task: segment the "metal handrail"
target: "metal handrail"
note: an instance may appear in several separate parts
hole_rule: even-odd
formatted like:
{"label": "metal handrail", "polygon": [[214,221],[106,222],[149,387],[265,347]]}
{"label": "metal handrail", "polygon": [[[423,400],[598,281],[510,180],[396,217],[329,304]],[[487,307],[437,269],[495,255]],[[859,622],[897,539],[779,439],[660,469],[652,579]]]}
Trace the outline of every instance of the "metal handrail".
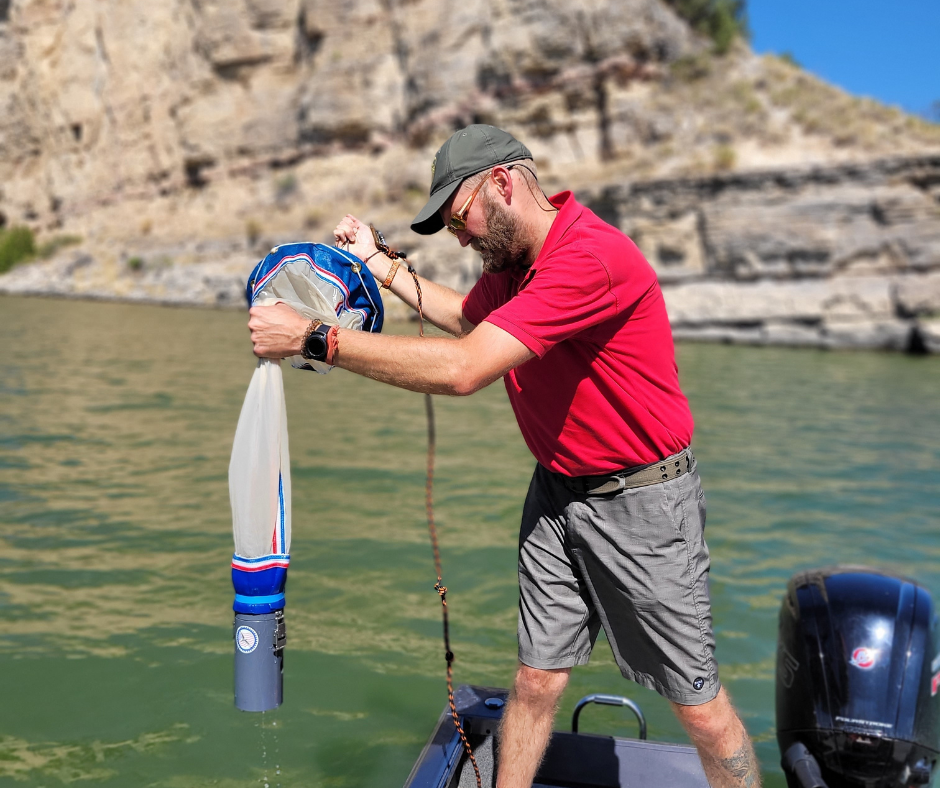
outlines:
{"label": "metal handrail", "polygon": [[602,694],[594,694],[583,697],[577,704],[573,713],[572,722],[572,732],[577,734],[579,717],[583,708],[590,703],[595,703],[601,705],[627,707],[636,715],[639,725],[639,739],[643,740],[647,739],[647,726],[644,714],[636,703],[626,697]]}

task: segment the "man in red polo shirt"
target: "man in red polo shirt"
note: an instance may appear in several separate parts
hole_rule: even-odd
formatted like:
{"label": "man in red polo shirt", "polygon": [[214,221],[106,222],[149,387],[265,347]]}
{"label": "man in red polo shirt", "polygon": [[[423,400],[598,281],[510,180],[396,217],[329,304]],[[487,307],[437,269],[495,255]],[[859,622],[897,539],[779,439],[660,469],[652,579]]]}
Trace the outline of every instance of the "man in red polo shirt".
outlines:
{"label": "man in red polo shirt", "polygon": [[[670,327],[655,273],[631,241],[564,192],[548,199],[539,188],[530,151],[510,135],[491,126],[475,125],[456,132],[435,156],[430,199],[411,225],[418,234],[430,234],[445,228],[481,254],[484,274],[467,296],[422,279],[424,315],[454,338],[422,339],[316,327],[285,306],[252,308],[249,324],[256,355],[280,358],[300,353],[412,391],[467,395],[502,377],[524,438],[538,462],[524,506],[519,544],[519,667],[500,730],[499,788],[527,788],[534,779],[571,666],[587,663],[599,628],[603,625],[622,675],[666,696],[697,748],[711,786],[759,786],[759,771],[751,743],[717,676],[707,579],[710,561],[704,540],[705,502],[690,445],[694,421],[679,384]],[[415,287],[408,276],[398,276],[398,264],[375,249],[370,229],[349,215],[333,231],[338,243],[348,243],[382,285],[415,307]]]}

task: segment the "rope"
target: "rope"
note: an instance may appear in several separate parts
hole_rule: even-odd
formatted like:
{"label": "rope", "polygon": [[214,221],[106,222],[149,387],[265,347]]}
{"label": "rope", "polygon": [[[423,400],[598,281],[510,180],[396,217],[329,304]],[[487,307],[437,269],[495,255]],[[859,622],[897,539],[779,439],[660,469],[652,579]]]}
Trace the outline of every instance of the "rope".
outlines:
{"label": "rope", "polygon": [[361,273],[361,265],[357,263],[352,264],[352,270],[356,273],[362,285],[363,291],[365,294],[372,307],[373,312],[373,316],[370,328],[370,333],[375,331],[376,317],[379,311],[374,302],[371,296]]}
{"label": "rope", "polygon": [[[455,703],[452,677],[454,656],[450,646],[448,609],[446,599],[447,588],[443,584],[440,554],[437,531],[434,515],[433,492],[434,465],[436,450],[436,433],[433,401],[430,394],[425,394],[425,408],[427,417],[428,435],[427,470],[425,492],[426,513],[433,553],[437,581],[434,587],[440,598],[442,606],[443,632],[446,666],[446,676],[449,708],[457,731],[473,767],[476,780],[477,788],[482,788],[482,780],[480,771],[470,744],[460,722],[458,713]],[[417,273],[409,263],[406,268],[415,282],[419,323],[419,335],[424,338],[424,323],[422,293]]]}

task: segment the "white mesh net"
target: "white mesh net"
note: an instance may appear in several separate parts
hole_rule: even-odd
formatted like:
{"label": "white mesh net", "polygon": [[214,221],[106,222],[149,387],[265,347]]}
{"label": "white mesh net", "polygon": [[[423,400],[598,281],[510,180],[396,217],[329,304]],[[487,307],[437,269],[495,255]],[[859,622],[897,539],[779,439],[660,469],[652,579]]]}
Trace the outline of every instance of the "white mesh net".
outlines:
{"label": "white mesh net", "polygon": [[251,380],[236,429],[229,469],[229,487],[236,555],[245,558],[257,558],[270,555],[289,555],[291,539],[291,486],[286,407],[280,361],[261,358]]}

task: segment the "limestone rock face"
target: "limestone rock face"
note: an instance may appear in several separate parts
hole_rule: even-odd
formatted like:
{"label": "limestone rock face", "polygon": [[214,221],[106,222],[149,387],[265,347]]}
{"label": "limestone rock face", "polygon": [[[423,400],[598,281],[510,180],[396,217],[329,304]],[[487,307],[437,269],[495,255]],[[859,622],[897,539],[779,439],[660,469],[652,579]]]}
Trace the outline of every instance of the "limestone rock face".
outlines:
{"label": "limestone rock face", "polygon": [[927,324],[940,310],[940,157],[882,160],[868,164],[667,181],[612,187],[584,194],[585,201],[635,240],[660,275],[671,321],[679,337],[734,341],[900,349],[926,347]]}
{"label": "limestone rock face", "polygon": [[[781,279],[924,271],[937,267],[940,254],[940,156],[905,159],[888,159],[864,164],[792,170],[779,170],[608,187],[591,195],[590,203],[637,241],[664,278],[701,274],[742,280]],[[707,249],[708,263],[702,264],[702,249]]]}
{"label": "limestone rock face", "polygon": [[924,321],[921,325],[921,333],[923,337],[925,348],[928,352],[935,353],[940,353],[940,319],[932,319],[934,320]]}
{"label": "limestone rock face", "polygon": [[804,280],[788,282],[693,282],[666,288],[667,308],[673,325],[702,325],[719,322],[740,326],[779,322],[785,320],[805,324],[818,323],[825,320],[843,321],[892,317],[894,313],[891,292],[892,281],[886,277],[866,277],[840,280]]}
{"label": "limestone rock face", "polygon": [[82,238],[52,259],[0,275],[0,291],[211,304],[241,304],[239,282],[272,245],[297,240],[331,242],[331,228],[347,212],[376,223],[422,274],[465,292],[480,276],[479,258],[446,235],[415,237],[407,226],[426,199],[433,153],[454,129],[471,122],[489,122],[513,132],[531,148],[546,192],[572,188],[591,208],[632,236],[659,273],[677,336],[768,343],[935,349],[940,308],[940,127],[837,90],[777,57],[756,57],[742,42],[720,59],[660,0],[0,0],[0,226],[27,224],[44,240]]}
{"label": "limestone rock face", "polygon": [[922,275],[902,277],[897,283],[896,297],[898,310],[904,315],[932,315],[940,317],[940,270],[936,270],[932,273]]}
{"label": "limestone rock face", "polygon": [[342,148],[380,150],[395,142],[421,143],[438,130],[493,114],[502,106],[517,108],[536,92],[555,91],[579,101],[601,69],[637,72],[644,62],[666,62],[697,46],[687,27],[657,0],[609,0],[584,4],[554,0],[471,0],[459,3],[419,0],[407,2],[300,0],[87,0],[14,0],[0,26],[0,205],[9,220],[55,223],[115,197],[157,194],[225,179],[258,161],[290,162]]}

